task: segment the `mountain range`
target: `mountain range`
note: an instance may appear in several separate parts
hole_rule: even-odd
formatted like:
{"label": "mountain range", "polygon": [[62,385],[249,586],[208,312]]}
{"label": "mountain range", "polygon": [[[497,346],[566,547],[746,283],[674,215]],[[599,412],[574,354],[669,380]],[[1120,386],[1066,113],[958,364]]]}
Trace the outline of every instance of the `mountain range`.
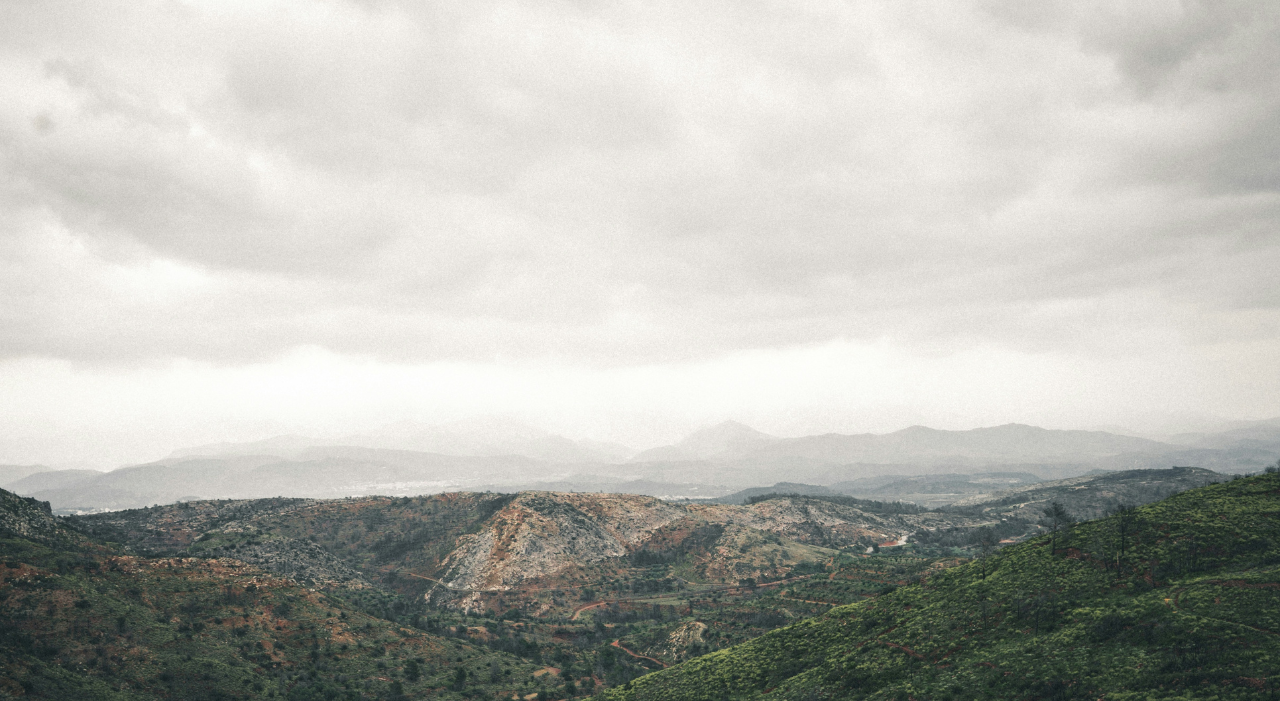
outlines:
{"label": "mountain range", "polygon": [[1018,424],[959,431],[912,427],[888,434],[828,434],[788,438],[775,437],[732,421],[694,432],[680,442],[631,454],[624,446],[576,441],[503,419],[418,429],[411,425],[396,426],[376,435],[350,436],[334,444],[299,436],[282,436],[254,442],[204,445],[176,450],[163,460],[104,473],[17,466],[0,467],[0,486],[50,502],[59,513],[80,513],[209,498],[256,498],[274,496],[325,498],[371,494],[410,495],[465,489],[514,492],[524,489],[635,493],[667,497],[713,498],[741,489],[783,481],[828,487],[835,492],[882,500],[903,500],[935,506],[993,490],[1004,480],[1019,484],[1077,476],[1088,472],[1196,466],[1223,472],[1257,471],[1280,457],[1280,421],[1260,422],[1214,434],[1185,434],[1162,441],[1101,431],[1056,430]]}

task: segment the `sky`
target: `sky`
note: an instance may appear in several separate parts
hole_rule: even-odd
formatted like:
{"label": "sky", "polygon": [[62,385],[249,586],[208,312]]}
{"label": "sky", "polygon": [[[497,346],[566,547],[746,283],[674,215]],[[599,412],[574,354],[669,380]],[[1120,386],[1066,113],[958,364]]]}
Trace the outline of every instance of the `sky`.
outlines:
{"label": "sky", "polygon": [[730,418],[778,435],[893,431],[916,423],[955,430],[1017,421],[1057,428],[1117,427],[1155,434],[1280,414],[1280,3],[1268,2],[593,2],[171,1],[118,3],[17,0],[0,4],[0,462],[110,467],[158,458],[183,445],[293,433],[335,437],[404,422],[434,424],[483,415],[509,416],[565,435],[649,447]]}

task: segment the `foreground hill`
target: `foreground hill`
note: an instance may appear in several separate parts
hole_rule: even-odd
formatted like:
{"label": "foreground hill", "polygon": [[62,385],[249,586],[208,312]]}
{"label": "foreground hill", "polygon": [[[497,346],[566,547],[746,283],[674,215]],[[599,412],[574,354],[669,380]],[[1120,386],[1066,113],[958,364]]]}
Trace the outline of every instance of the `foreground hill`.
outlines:
{"label": "foreground hill", "polygon": [[361,612],[339,597],[301,587],[294,579],[279,576],[235,558],[149,558],[123,553],[119,548],[86,537],[51,515],[48,505],[0,490],[0,696],[60,699],[242,699],[280,696],[295,699],[342,699],[440,696],[457,698],[502,695],[508,699],[520,684],[531,683],[538,668],[516,657],[428,633]]}
{"label": "foreground hill", "polygon": [[1007,548],[986,559],[936,573],[923,582],[774,631],[752,641],[645,676],[602,696],[613,701],[847,698],[851,699],[1042,698],[1132,699],[1165,698],[1274,698],[1280,695],[1280,505],[1280,474],[1267,474],[1191,490],[1156,503]]}

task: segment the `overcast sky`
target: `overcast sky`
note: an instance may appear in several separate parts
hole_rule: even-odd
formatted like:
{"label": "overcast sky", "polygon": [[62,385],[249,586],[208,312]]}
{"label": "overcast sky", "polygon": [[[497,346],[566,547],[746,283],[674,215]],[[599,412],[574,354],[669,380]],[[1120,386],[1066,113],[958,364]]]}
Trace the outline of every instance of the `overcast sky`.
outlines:
{"label": "overcast sky", "polygon": [[729,417],[781,435],[895,430],[916,423],[956,429],[1015,421],[1064,428],[1117,424],[1152,432],[1280,413],[1280,2],[681,2],[63,2],[16,0],[0,4],[0,462],[85,463],[102,467],[157,458],[182,445],[291,432],[338,436],[401,421],[437,423],[485,413],[510,415],[575,438],[613,439],[644,448]]}

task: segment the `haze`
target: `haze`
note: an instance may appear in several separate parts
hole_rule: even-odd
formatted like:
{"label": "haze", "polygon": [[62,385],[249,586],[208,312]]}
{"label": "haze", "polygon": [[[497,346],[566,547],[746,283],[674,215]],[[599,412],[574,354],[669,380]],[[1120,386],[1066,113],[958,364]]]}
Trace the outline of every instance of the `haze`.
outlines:
{"label": "haze", "polygon": [[648,448],[729,417],[776,435],[895,430],[914,424],[957,429],[1016,422],[1158,434],[1280,415],[1280,5],[1271,2],[717,4],[220,2],[3,3],[0,14],[0,462],[112,466],[160,458],[179,446],[296,433],[325,437],[489,415],[512,417],[561,434]]}

